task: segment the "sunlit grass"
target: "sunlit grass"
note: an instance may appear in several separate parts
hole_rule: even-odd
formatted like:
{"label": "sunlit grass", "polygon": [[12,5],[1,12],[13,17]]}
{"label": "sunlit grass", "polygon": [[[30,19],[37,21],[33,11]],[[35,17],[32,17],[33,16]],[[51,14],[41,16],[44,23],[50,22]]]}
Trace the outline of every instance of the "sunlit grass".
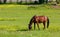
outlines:
{"label": "sunlit grass", "polygon": [[[60,13],[59,12],[60,12],[60,9],[55,9],[55,8],[53,8],[50,6],[49,5],[35,5],[32,7],[28,5],[0,5],[0,37],[60,37],[59,33],[60,34],[60,21],[59,21],[59,18],[60,18]],[[39,24],[40,27],[40,30],[38,30],[37,26],[36,26],[36,30],[34,30],[34,28],[32,28],[32,30],[30,31],[28,30],[28,24],[29,24],[30,19],[32,18],[32,16],[34,16],[34,15],[44,15],[44,16],[48,16],[50,21],[50,24],[48,29],[46,28],[45,30],[43,30],[43,25],[42,24]],[[32,27],[33,27],[33,26]]]}

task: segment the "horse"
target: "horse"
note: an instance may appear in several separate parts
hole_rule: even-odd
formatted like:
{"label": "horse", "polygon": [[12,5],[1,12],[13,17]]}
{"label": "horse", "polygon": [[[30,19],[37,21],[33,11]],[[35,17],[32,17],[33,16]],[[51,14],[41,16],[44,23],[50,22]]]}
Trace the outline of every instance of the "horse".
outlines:
{"label": "horse", "polygon": [[43,28],[44,30],[47,22],[47,29],[49,26],[49,18],[46,16],[38,16],[34,15],[31,19],[28,25],[29,30],[33,29],[32,28],[32,23],[34,23],[34,31],[35,29],[35,28],[36,23],[38,28],[40,31],[39,24],[39,23],[43,23],[44,28]]}

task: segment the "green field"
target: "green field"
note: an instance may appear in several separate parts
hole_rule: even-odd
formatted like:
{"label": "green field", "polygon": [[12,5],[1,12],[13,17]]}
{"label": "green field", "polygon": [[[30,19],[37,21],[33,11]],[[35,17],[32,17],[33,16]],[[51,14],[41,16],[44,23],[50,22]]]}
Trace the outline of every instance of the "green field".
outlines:
{"label": "green field", "polygon": [[[60,8],[54,8],[50,5],[36,5],[32,6],[26,5],[0,5],[0,37],[60,37]],[[28,26],[29,22],[33,15],[34,16],[35,15],[39,15],[48,16],[50,21],[50,25],[48,29],[43,30],[43,26],[44,25],[40,24],[40,30],[38,30],[37,26],[35,31],[34,28],[33,30],[33,27],[31,31],[28,31]]]}

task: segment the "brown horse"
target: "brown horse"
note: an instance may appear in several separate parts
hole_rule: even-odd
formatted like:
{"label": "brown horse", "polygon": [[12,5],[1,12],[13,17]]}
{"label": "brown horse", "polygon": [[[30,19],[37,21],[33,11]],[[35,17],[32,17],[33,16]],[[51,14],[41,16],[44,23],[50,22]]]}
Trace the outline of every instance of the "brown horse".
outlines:
{"label": "brown horse", "polygon": [[31,19],[29,23],[29,27],[28,25],[29,29],[29,31],[32,27],[32,23],[34,23],[34,30],[35,28],[36,23],[39,30],[40,29],[39,26],[38,22],[39,23],[43,23],[44,27],[43,29],[45,29],[46,21],[47,23],[47,29],[49,26],[49,18],[45,16],[38,16],[34,15]]}

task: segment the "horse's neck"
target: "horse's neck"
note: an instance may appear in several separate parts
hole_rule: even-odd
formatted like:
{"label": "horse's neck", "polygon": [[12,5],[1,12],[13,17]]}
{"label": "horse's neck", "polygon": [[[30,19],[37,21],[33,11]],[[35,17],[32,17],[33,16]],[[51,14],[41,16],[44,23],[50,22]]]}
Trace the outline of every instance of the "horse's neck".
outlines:
{"label": "horse's neck", "polygon": [[31,20],[30,23],[31,24],[34,22]]}
{"label": "horse's neck", "polygon": [[30,21],[30,24],[34,23],[33,22],[33,17]]}
{"label": "horse's neck", "polygon": [[31,26],[33,22],[36,15],[35,15],[31,18],[30,22]]}

